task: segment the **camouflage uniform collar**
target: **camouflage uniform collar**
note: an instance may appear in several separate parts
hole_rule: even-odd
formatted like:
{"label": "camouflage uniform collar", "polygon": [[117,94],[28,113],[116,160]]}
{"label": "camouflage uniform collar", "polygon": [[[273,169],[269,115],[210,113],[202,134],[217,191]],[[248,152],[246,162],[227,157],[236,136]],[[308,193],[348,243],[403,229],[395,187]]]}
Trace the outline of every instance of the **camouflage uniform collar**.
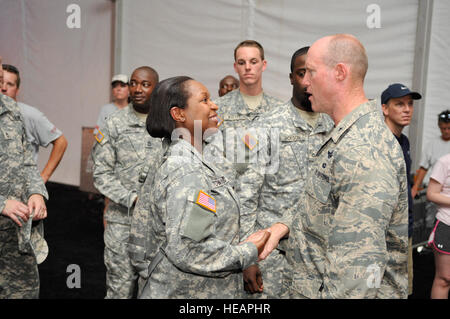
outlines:
{"label": "camouflage uniform collar", "polygon": [[335,144],[346,131],[362,117],[368,113],[377,112],[376,100],[370,100],[362,104],[357,107],[351,112],[344,117],[331,133],[331,138]]}
{"label": "camouflage uniform collar", "polygon": [[145,126],[145,123],[142,122],[135,113],[136,112],[134,109],[132,104],[131,103],[126,107],[128,108],[126,113],[128,117],[130,124],[138,126]]}
{"label": "camouflage uniform collar", "polygon": [[[181,138],[179,139],[171,142],[171,148],[182,148],[190,151],[194,156],[196,158],[203,162],[203,157],[201,153],[189,142]],[[175,154],[180,154],[179,152]]]}
{"label": "camouflage uniform collar", "polygon": [[297,110],[296,106],[292,103],[291,99],[287,102],[289,111],[291,114],[291,118],[294,125],[304,131],[311,131],[315,134],[319,133],[328,132],[333,128],[334,124],[329,116],[325,114],[320,114],[317,120],[317,124],[315,128],[312,128],[307,122],[300,114]]}
{"label": "camouflage uniform collar", "polygon": [[237,89],[228,93],[228,94],[236,92],[235,93],[235,101],[234,105],[240,105],[245,106],[240,108],[237,111],[238,114],[243,115],[258,114],[267,109],[267,96],[263,90],[262,95],[262,97],[261,104],[253,111],[247,106],[241,92]]}

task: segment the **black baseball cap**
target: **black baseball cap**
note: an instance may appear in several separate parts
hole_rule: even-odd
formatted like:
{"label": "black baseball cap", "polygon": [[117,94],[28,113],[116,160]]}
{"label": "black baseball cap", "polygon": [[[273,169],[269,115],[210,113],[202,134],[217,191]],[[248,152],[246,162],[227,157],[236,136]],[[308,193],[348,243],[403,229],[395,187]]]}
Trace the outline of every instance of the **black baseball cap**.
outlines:
{"label": "black baseball cap", "polygon": [[381,96],[381,103],[386,105],[389,100],[389,99],[394,98],[402,97],[410,94],[413,100],[418,100],[422,98],[421,94],[414,92],[410,91],[410,89],[406,86],[402,84],[398,83],[394,83],[394,84],[389,85],[387,89],[383,91],[382,95]]}

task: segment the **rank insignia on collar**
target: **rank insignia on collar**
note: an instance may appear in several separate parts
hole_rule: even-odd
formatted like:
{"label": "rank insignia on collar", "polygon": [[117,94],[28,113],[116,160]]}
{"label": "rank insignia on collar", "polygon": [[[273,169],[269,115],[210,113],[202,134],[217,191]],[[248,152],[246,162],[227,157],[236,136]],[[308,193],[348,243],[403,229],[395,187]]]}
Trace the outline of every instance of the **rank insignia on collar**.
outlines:
{"label": "rank insignia on collar", "polygon": [[248,133],[243,137],[242,141],[243,140],[247,147],[251,150],[256,146],[258,142],[257,139],[252,136]]}
{"label": "rank insignia on collar", "polygon": [[98,142],[99,143],[103,140],[104,136],[104,135],[100,130],[99,128],[97,131],[97,135],[96,133],[95,138]]}
{"label": "rank insignia on collar", "polygon": [[213,212],[214,213],[216,213],[216,200],[212,197],[206,193],[200,190],[195,203]]}

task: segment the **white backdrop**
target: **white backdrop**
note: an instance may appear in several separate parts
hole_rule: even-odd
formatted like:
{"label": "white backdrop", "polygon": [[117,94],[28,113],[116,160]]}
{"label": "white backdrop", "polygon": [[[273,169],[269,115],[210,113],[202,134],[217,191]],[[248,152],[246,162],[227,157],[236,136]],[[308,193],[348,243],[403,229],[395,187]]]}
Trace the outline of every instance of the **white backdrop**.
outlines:
{"label": "white backdrop", "polygon": [[375,1],[380,8],[381,28],[368,28],[367,23],[367,8],[374,0],[323,0],[319,1],[297,0],[260,1],[256,0],[223,0],[219,1],[199,0],[182,1],[172,0],[123,0],[123,21],[121,29],[122,42],[120,70],[129,74],[135,67],[145,64],[155,67],[163,79],[171,76],[187,74],[204,83],[215,98],[220,79],[227,74],[234,74],[233,65],[233,50],[238,43],[246,38],[255,39],[264,46],[268,66],[263,77],[263,86],[265,91],[284,100],[290,98],[291,88],[288,78],[290,59],[295,50],[312,43],[322,36],[337,33],[350,33],[356,35],[364,44],[368,52],[370,63],[366,86],[367,94],[372,98],[378,98],[382,90],[390,83],[397,80],[411,86],[414,56],[418,0],[403,0],[397,1],[381,0]]}
{"label": "white backdrop", "polygon": [[[94,125],[101,105],[107,103],[110,97],[109,82],[113,71],[130,74],[135,67],[148,64],[158,71],[161,79],[177,75],[189,75],[205,84],[214,98],[217,97],[218,83],[223,76],[233,73],[233,50],[242,39],[255,39],[264,45],[268,66],[262,78],[265,92],[286,100],[290,97],[291,89],[288,78],[290,57],[296,49],[310,44],[322,36],[337,33],[351,33],[357,36],[366,47],[369,58],[369,69],[366,81],[366,91],[369,98],[378,98],[389,83],[400,82],[412,87],[418,8],[418,0],[343,0],[339,1],[273,0],[117,0],[121,23],[115,26],[113,18],[114,0],[0,0],[0,51],[5,63],[15,64],[22,71],[23,85],[19,100],[39,108],[64,132],[69,141],[69,149],[51,181],[79,186],[81,127]],[[437,135],[436,116],[442,109],[449,107],[449,76],[450,62],[448,58],[450,26],[448,19],[450,12],[450,1],[434,0],[433,18],[423,136],[425,140]],[[68,29],[66,7],[71,4],[78,4],[81,9],[81,29]],[[380,28],[371,28],[367,23],[373,16],[370,5],[376,5],[380,10]],[[40,151],[40,166],[48,159],[49,150]],[[112,29],[115,27],[119,39],[115,54]]]}
{"label": "white backdrop", "polygon": [[[3,58],[3,62],[17,66],[21,74],[22,82],[18,100],[40,109],[65,135],[69,143],[66,153],[51,179],[53,181],[71,185],[80,185],[81,127],[95,125],[99,109],[110,100],[110,90],[112,50],[113,2],[106,0],[0,0],[0,54]],[[72,11],[66,12],[68,6],[75,3],[80,7],[81,27],[70,29],[67,25],[67,21]],[[43,168],[50,154],[51,146],[46,149],[41,148],[39,155],[39,168]]]}
{"label": "white backdrop", "polygon": [[432,139],[439,138],[440,132],[437,123],[438,114],[443,111],[450,108],[450,24],[449,20],[450,14],[450,2],[445,0],[434,1],[434,5],[431,34],[429,62],[429,67],[427,81],[427,90],[424,119],[423,144],[425,146],[427,142]]}

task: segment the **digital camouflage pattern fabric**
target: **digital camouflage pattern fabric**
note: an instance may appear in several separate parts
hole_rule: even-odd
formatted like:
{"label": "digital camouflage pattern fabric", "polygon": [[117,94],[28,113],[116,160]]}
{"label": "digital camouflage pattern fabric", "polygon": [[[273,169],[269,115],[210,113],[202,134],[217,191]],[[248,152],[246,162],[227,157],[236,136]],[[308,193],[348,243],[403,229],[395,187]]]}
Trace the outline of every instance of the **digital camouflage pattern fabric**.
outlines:
{"label": "digital camouflage pattern fabric", "polygon": [[94,185],[100,192],[111,200],[104,217],[107,222],[104,236],[105,244],[105,264],[107,268],[107,298],[131,298],[137,276],[133,268],[129,257],[127,248],[134,203],[147,174],[152,168],[161,151],[161,141],[150,136],[146,130],[145,121],[139,119],[131,104],[108,117],[102,130],[97,135],[97,142],[92,151],[94,164],[93,169]]}
{"label": "digital camouflage pattern fabric", "polygon": [[[245,238],[256,231],[267,228],[282,219],[285,212],[296,205],[298,200],[305,189],[306,176],[314,161],[314,155],[323,143],[327,135],[335,125],[327,114],[320,114],[315,127],[311,127],[289,100],[283,105],[263,116],[255,123],[256,127],[267,127],[260,132],[267,132],[266,139],[276,139],[265,143],[266,147],[258,151],[267,153],[268,163],[274,166],[273,169],[266,167],[258,167],[263,161],[250,164],[247,170],[239,178],[239,193],[242,207],[241,220],[241,238]],[[263,275],[264,293],[250,296],[259,298],[288,298],[287,283],[288,267],[284,251],[276,250],[264,260],[258,263]],[[276,130],[276,134],[272,134],[273,130]]]}
{"label": "digital camouflage pattern fabric", "polygon": [[316,164],[309,173],[305,187],[306,191],[298,206],[289,211],[284,222],[290,229],[287,253],[288,262],[292,265],[292,273],[291,298],[406,298],[408,282],[407,264],[408,232],[408,213],[406,169],[401,148],[393,135],[384,123],[375,101],[369,101],[356,108],[339,123],[330,134],[328,139],[317,153]]}
{"label": "digital camouflage pattern fabric", "polygon": [[[47,191],[34,161],[31,145],[27,141],[22,116],[16,102],[7,96],[0,94],[0,160],[2,164],[0,170],[1,175],[0,186],[0,213],[4,209],[6,200],[12,199],[27,203],[29,197],[33,194],[40,194],[48,199]],[[20,227],[7,216],[0,215],[0,249],[1,253],[0,260],[0,298],[39,298],[39,279],[36,256],[28,243],[22,247],[24,251],[19,251],[19,243]]]}
{"label": "digital camouflage pattern fabric", "polygon": [[263,97],[260,105],[255,110],[251,110],[246,104],[239,90],[236,89],[213,101],[219,108],[217,112],[222,121],[219,127],[223,135],[224,154],[228,161],[232,162],[237,174],[242,174],[245,170],[251,156],[249,148],[245,145],[245,136],[249,127],[262,115],[278,108],[283,102],[276,98],[263,93]]}
{"label": "digital camouflage pattern fabric", "polygon": [[[149,227],[150,250],[148,256],[150,260],[162,254],[162,258],[147,280],[146,287],[140,294],[140,298],[239,298],[243,289],[243,281],[241,271],[257,261],[257,249],[253,243],[240,243],[239,232],[239,200],[228,178],[214,164],[205,161],[202,155],[189,143],[183,140],[173,141],[165,153],[162,165],[155,175],[153,185],[148,196],[150,207],[148,219]],[[200,191],[214,199],[208,205],[199,203]]]}

